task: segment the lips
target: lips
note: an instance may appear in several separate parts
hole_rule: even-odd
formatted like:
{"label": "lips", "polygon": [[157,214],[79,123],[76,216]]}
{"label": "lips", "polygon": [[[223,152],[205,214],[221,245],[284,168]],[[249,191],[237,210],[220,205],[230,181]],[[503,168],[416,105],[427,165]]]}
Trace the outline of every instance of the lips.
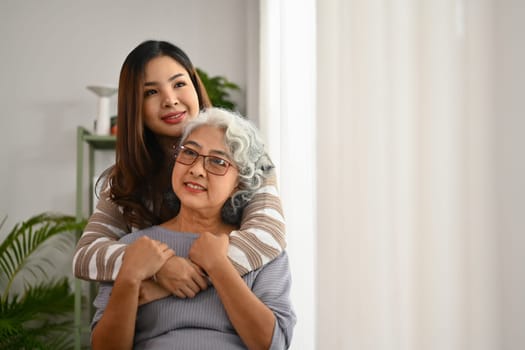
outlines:
{"label": "lips", "polygon": [[207,191],[207,189],[201,185],[197,183],[191,182],[185,182],[184,184],[186,188],[187,189],[191,192],[203,192]]}
{"label": "lips", "polygon": [[163,115],[161,118],[164,122],[171,124],[177,124],[181,122],[185,119],[186,113],[185,111],[181,112],[174,112]]}

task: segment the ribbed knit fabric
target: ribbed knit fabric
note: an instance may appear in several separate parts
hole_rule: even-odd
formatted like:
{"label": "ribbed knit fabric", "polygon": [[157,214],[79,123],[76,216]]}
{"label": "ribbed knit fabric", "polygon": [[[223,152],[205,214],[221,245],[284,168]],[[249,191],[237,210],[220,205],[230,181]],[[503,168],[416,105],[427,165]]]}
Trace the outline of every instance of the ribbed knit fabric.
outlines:
{"label": "ribbed knit fabric", "polygon": [[[174,296],[155,301],[139,307],[137,317],[134,342],[134,349],[212,349],[217,350],[246,349],[230,321],[216,291],[212,286],[201,292],[195,298],[181,299]],[[291,276],[287,253],[283,253],[262,267],[243,276],[244,280],[258,298],[273,311],[276,318],[271,349],[288,349],[296,322],[296,316],[293,310],[290,299]],[[153,239],[165,242],[181,256],[186,257],[191,245],[198,235],[190,233],[174,232],[158,226],[124,236],[120,242],[128,244],[145,234]],[[94,303],[97,310],[93,320],[92,327],[98,322],[108,302],[113,283],[102,283]]]}
{"label": "ribbed knit fabric", "polygon": [[[264,187],[260,188],[244,210],[243,217],[240,229],[231,233],[228,256],[241,276],[246,273],[262,266],[279,255],[284,249],[286,245],[285,236],[285,227],[280,198],[277,190],[275,177],[266,180]],[[132,231],[140,228],[127,227],[120,207],[115,204],[109,197],[109,187],[106,187],[101,193],[95,210],[89,219],[84,231],[77,245],[73,260],[73,272],[76,277],[87,280],[102,281],[114,281],[121,266],[125,245],[115,241]]]}

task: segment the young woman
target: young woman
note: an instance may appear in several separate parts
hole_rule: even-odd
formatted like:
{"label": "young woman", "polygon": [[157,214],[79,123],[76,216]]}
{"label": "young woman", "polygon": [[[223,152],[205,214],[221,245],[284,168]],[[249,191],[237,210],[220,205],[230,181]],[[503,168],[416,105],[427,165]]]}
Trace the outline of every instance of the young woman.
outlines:
{"label": "young woman", "polygon": [[[162,224],[124,236],[120,241],[129,244],[119,273],[114,284],[102,283],[95,301],[97,311],[93,320],[92,349],[118,348],[123,349],[284,349],[289,347],[296,319],[290,300],[291,277],[286,251],[264,266],[241,277],[227,256],[228,234],[239,227],[239,213],[274,169],[255,130],[249,122],[234,114],[220,109],[211,108],[200,114],[194,121],[190,122],[181,142],[172,175],[172,186],[180,205],[175,216]],[[188,257],[201,267],[214,286],[190,299],[169,297],[161,292],[142,306],[143,299],[142,288],[146,280],[154,276],[175,253]]]}
{"label": "young woman", "polygon": [[[198,114],[200,110],[210,107],[210,102],[194,67],[186,54],[176,46],[162,41],[146,41],[137,46],[127,57],[122,66],[119,83],[116,158],[116,164],[102,175],[103,186],[97,206],[78,242],[73,262],[74,276],[87,280],[113,281],[118,274],[127,245],[116,241],[133,231],[161,223],[174,216],[176,209],[174,197],[170,184],[171,169],[174,163],[174,152],[178,144],[184,125]],[[243,219],[239,228],[231,232],[229,237],[228,256],[240,275],[261,267],[279,255],[285,247],[284,219],[274,177],[265,179],[264,184],[253,197],[242,213]],[[199,284],[199,267],[178,255],[169,260],[157,274],[158,284],[179,297],[192,297],[204,288]]]}

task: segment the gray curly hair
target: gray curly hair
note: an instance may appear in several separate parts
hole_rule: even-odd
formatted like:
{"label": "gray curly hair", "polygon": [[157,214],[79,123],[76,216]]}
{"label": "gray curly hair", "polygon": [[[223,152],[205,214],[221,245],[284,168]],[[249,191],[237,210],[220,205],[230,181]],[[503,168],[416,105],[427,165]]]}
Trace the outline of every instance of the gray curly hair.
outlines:
{"label": "gray curly hair", "polygon": [[222,219],[226,222],[232,224],[239,224],[241,220],[243,209],[255,194],[257,190],[261,188],[265,179],[274,174],[274,165],[265,150],[263,142],[256,127],[248,120],[237,113],[220,108],[212,107],[200,112],[198,116],[189,122],[185,127],[180,143],[182,145],[191,133],[198,128],[205,125],[215,126],[225,131],[225,143],[229,150],[231,155],[231,159],[239,172],[239,184],[238,189],[225,204],[222,209]]}

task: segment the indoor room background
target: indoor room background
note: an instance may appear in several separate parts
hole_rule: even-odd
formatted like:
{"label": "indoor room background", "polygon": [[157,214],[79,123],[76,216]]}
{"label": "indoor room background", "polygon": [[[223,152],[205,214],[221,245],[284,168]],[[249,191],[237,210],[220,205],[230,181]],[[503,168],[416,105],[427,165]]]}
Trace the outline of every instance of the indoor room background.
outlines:
{"label": "indoor room background", "polygon": [[[285,212],[293,278],[292,298],[299,317],[291,349],[456,350],[517,350],[525,347],[525,272],[525,204],[524,118],[525,2],[518,0],[396,0],[218,0],[92,1],[86,2],[1,0],[0,5],[0,131],[0,220],[7,215],[0,238],[16,223],[45,210],[75,215],[77,126],[92,130],[97,110],[97,97],[85,87],[89,85],[117,85],[120,67],[127,53],[144,39],[163,39],[181,46],[197,66],[212,75],[224,75],[242,88],[234,97],[240,110],[260,126],[278,170],[279,184]],[[112,163],[114,154],[109,151],[96,154],[97,173]],[[52,257],[69,274],[72,250]],[[111,114],[116,114],[116,97],[110,99]]]}

